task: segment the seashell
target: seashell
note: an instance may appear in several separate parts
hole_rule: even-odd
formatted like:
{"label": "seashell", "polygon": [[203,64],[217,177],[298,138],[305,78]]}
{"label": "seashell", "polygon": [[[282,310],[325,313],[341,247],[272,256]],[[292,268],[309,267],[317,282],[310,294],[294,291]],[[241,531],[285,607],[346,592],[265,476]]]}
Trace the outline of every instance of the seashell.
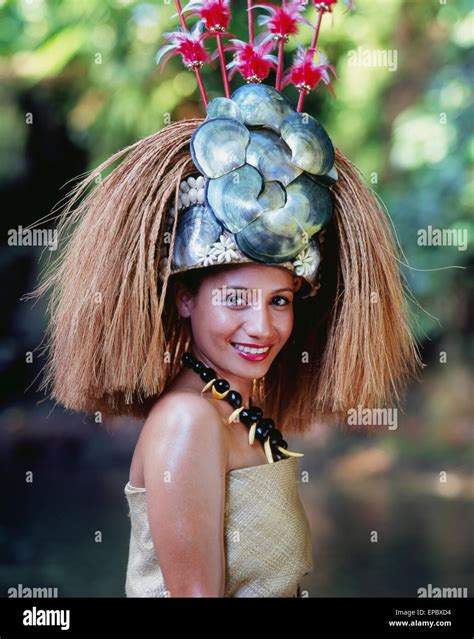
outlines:
{"label": "seashell", "polygon": [[200,188],[198,192],[197,199],[198,203],[202,204],[205,200],[205,192],[204,188]]}
{"label": "seashell", "polygon": [[200,189],[204,187],[204,182],[205,184],[204,177],[201,175],[199,175],[196,179],[196,188]]}
{"label": "seashell", "polygon": [[189,193],[182,193],[181,198],[180,197],[181,201],[183,207],[188,207],[190,204],[190,198]]}
{"label": "seashell", "polygon": [[308,174],[312,179],[321,184],[328,187],[333,185],[337,182],[338,178],[338,174],[337,170],[334,165],[329,172],[324,175],[319,175],[317,176]]}
{"label": "seashell", "polygon": [[196,188],[196,179],[193,177],[191,176],[187,178],[187,181],[190,188]]}
{"label": "seashell", "polygon": [[217,97],[209,102],[207,108],[207,119],[221,117],[234,119],[243,124],[243,119],[242,114],[237,104],[228,98],[222,97]]}
{"label": "seashell", "polygon": [[284,189],[279,182],[274,181],[272,182],[265,182],[264,189],[258,199],[258,201],[262,208],[262,211],[273,210],[284,207],[286,200],[286,194]]}
{"label": "seashell", "polygon": [[251,126],[266,126],[279,133],[283,119],[288,115],[295,112],[289,100],[281,93],[273,87],[262,84],[248,84],[239,88],[233,93],[232,98],[239,108],[242,114],[244,124]]}
{"label": "seashell", "polygon": [[258,170],[246,164],[240,168],[217,179],[208,181],[207,186],[206,198],[215,215],[228,231],[235,233],[241,230],[262,213],[262,207],[258,201],[258,197],[262,190],[264,180]]}
{"label": "seashell", "polygon": [[297,167],[291,160],[291,152],[286,143],[282,140],[278,134],[271,130],[260,129],[250,131],[250,142],[247,148],[246,157],[246,162],[258,169],[263,176],[265,181],[273,181],[277,180],[286,186],[302,173],[302,169]]}
{"label": "seashell", "polygon": [[190,188],[186,180],[185,180],[180,183],[180,187],[181,192],[186,193],[188,192]]}
{"label": "seashell", "polygon": [[175,270],[195,265],[202,256],[203,249],[206,245],[210,245],[219,240],[221,233],[223,233],[223,228],[213,214],[209,207],[196,204],[185,211],[178,219],[176,231],[176,236],[172,260],[172,270]]}
{"label": "seashell", "polygon": [[197,201],[198,192],[196,188],[191,188],[189,192],[189,196],[191,203],[196,203]]}
{"label": "seashell", "polygon": [[272,263],[284,262],[293,258],[305,247],[309,239],[323,227],[330,219],[332,212],[332,197],[329,189],[319,184],[308,176],[302,174],[286,188],[286,204],[281,208],[264,212],[246,227],[236,234],[235,239],[237,244],[241,251],[254,260]]}
{"label": "seashell", "polygon": [[215,118],[204,121],[193,133],[190,144],[192,158],[196,167],[209,178],[218,178],[244,165],[246,149],[250,140],[249,130],[242,124],[229,118]]}
{"label": "seashell", "polygon": [[335,153],[333,145],[327,133],[317,120],[308,114],[294,112],[285,118],[281,126],[281,136],[290,148],[292,153],[291,161],[297,166],[307,172],[316,175],[322,175],[328,173],[335,163]]}

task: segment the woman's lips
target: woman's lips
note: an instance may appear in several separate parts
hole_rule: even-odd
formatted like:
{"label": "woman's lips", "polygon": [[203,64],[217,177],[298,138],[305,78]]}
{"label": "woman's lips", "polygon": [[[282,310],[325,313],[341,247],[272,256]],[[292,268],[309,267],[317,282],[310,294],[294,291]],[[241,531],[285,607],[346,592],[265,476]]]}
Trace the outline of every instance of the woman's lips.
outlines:
{"label": "woman's lips", "polygon": [[244,346],[237,343],[231,343],[231,345],[236,352],[244,359],[248,361],[261,361],[265,359],[268,355],[271,349],[270,345],[265,352],[259,353],[251,353],[247,351],[242,350],[238,348]]}

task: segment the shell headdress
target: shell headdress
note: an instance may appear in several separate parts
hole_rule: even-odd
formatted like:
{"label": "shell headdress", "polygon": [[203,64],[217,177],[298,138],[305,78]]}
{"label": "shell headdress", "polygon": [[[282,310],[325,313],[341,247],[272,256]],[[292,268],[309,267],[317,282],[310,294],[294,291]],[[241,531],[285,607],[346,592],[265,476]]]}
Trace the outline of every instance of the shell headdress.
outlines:
{"label": "shell headdress", "polygon": [[[172,274],[214,264],[256,262],[282,267],[303,278],[309,286],[309,296],[316,294],[324,228],[331,218],[333,205],[330,187],[338,181],[334,146],[323,126],[312,116],[302,111],[305,96],[322,80],[332,90],[329,72],[336,73],[324,54],[316,46],[323,15],[331,10],[338,0],[326,0],[311,3],[307,0],[283,1],[280,6],[265,2],[258,3],[248,2],[249,44],[232,38],[230,46],[223,47],[223,37],[227,35],[231,17],[230,0],[193,0],[183,9],[176,0],[181,29],[165,34],[166,43],[157,54],[157,62],[179,52],[186,67],[195,72],[206,112],[206,120],[194,131],[189,148],[197,172],[181,183],[177,211],[170,205],[167,225],[170,230],[178,216],[172,262],[168,265],[168,244],[162,245],[160,273],[162,280],[167,269]],[[318,17],[310,49],[299,48],[289,72],[283,72],[284,43],[297,32],[299,23],[311,24],[303,15],[309,4],[314,4]],[[219,56],[225,95],[208,101],[201,74],[201,66]],[[301,92],[296,110],[280,89],[291,83]],[[239,71],[248,83],[230,94],[229,75]],[[211,57],[203,44],[208,37],[216,37],[218,51]],[[258,23],[267,30],[255,38],[254,15],[257,8],[267,13],[259,16]],[[186,14],[200,17],[191,32],[187,27]],[[276,74],[275,87],[262,83],[272,69]],[[233,60],[226,64],[225,51],[233,51]],[[352,8],[352,0],[343,0],[347,7]],[[274,47],[278,49],[277,57],[271,53]]]}

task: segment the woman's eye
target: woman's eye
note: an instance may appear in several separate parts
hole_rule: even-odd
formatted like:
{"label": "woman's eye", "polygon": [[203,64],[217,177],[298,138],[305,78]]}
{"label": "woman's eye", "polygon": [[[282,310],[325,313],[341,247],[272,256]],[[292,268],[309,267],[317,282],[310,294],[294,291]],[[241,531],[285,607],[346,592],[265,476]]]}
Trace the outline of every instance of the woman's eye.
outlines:
{"label": "woman's eye", "polygon": [[285,306],[291,303],[286,297],[282,296],[276,296],[272,299],[272,303],[275,300],[280,300],[280,303],[275,304],[278,306]]}
{"label": "woman's eye", "polygon": [[226,303],[227,305],[231,305],[242,306],[247,305],[247,301],[246,297],[242,295],[231,294],[226,297]]}

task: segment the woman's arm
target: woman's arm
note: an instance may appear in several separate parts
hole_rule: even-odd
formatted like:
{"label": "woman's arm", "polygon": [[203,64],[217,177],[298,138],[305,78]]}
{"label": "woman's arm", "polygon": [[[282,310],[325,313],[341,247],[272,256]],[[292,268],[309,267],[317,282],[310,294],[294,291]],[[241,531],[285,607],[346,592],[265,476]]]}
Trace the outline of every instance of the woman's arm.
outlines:
{"label": "woman's arm", "polygon": [[224,523],[225,489],[225,479],[227,468],[227,449],[225,427],[218,413],[207,400],[185,392],[179,392],[162,400],[151,412],[145,424],[142,451],[149,522],[156,555],[161,567],[166,587],[172,597],[223,597],[225,578]]}

